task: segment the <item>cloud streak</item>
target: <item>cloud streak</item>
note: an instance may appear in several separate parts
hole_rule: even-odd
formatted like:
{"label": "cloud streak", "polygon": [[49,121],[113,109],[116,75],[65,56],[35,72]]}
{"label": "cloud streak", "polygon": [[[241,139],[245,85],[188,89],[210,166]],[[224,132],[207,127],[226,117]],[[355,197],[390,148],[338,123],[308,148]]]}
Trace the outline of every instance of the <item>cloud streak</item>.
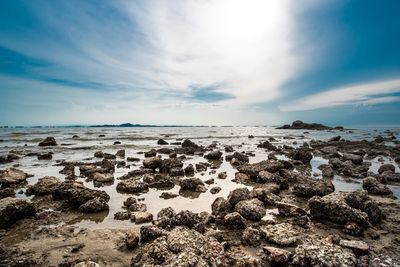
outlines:
{"label": "cloud streak", "polygon": [[333,89],[295,100],[285,105],[278,106],[281,111],[302,111],[341,106],[348,105],[377,104],[395,102],[400,100],[400,97],[396,96],[386,96],[391,94],[400,93],[400,80],[390,80],[386,81],[382,81],[362,84]]}

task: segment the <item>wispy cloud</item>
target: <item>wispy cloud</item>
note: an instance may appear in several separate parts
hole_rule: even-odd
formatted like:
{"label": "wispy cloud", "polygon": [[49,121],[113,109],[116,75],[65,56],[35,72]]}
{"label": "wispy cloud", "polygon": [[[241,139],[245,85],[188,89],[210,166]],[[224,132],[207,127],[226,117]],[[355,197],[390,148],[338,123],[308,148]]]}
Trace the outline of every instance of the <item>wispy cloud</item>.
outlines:
{"label": "wispy cloud", "polygon": [[388,81],[383,81],[361,84],[350,86],[333,89],[320,93],[295,100],[279,107],[281,111],[296,111],[313,110],[323,108],[347,105],[376,104],[395,102],[400,100],[400,96],[390,96],[390,94],[400,93],[400,80],[390,80]]}

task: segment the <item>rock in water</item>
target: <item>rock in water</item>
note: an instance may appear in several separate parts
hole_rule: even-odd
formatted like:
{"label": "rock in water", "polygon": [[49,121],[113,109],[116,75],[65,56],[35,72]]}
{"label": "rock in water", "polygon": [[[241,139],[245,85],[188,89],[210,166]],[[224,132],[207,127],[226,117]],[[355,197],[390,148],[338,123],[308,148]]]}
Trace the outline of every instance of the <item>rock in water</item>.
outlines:
{"label": "rock in water", "polygon": [[8,228],[14,224],[18,220],[30,217],[36,215],[36,208],[34,204],[28,200],[12,198],[8,197],[0,200],[0,229]]}
{"label": "rock in water", "polygon": [[249,200],[243,200],[236,204],[235,208],[235,212],[236,211],[241,214],[244,218],[251,220],[257,221],[261,220],[261,218],[265,216],[266,212],[262,202],[260,200],[256,199],[251,199]]}
{"label": "rock in water", "polygon": [[136,232],[132,230],[128,230],[128,231],[125,236],[125,241],[128,248],[131,249],[135,248],[139,243],[139,236]]}
{"label": "rock in water", "polygon": [[0,180],[0,183],[4,185],[8,185],[20,183],[25,182],[28,175],[24,172],[20,170],[13,168],[7,168],[2,172]]}
{"label": "rock in water", "polygon": [[45,138],[41,143],[40,141],[39,146],[57,146],[57,145],[56,141],[54,137],[49,137]]}

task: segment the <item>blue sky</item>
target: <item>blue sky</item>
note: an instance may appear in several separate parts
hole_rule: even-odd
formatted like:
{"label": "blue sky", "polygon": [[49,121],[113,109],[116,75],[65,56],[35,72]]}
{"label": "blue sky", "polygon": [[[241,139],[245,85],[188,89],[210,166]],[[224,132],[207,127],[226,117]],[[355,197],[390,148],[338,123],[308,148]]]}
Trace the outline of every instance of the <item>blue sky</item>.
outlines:
{"label": "blue sky", "polygon": [[296,119],[335,125],[400,125],[400,1],[344,0],[269,1],[259,0],[241,1],[237,0],[139,1],[98,1],[80,0],[58,1],[30,0],[2,0],[0,7],[0,125],[49,125],[119,123],[127,122],[147,124],[257,125],[288,123]]}

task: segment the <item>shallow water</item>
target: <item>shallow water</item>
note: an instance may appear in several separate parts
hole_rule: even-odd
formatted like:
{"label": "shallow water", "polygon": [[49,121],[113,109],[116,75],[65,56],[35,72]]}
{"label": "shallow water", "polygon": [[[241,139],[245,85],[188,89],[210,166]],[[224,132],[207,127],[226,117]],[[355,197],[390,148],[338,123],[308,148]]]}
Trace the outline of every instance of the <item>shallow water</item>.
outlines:
{"label": "shallow water", "polygon": [[[101,150],[105,152],[114,154],[121,149],[126,149],[126,157],[135,157],[143,159],[145,155],[137,153],[156,148],[166,147],[175,148],[171,145],[163,146],[157,145],[157,139],[162,138],[169,143],[188,138],[200,145],[208,146],[214,142],[218,142],[218,147],[222,152],[225,145],[232,145],[237,152],[251,152],[256,156],[250,157],[250,163],[258,162],[267,159],[268,155],[264,149],[257,148],[257,144],[271,137],[275,138],[274,145],[287,145],[296,147],[313,139],[326,140],[334,136],[340,135],[347,140],[372,140],[376,135],[388,136],[385,132],[388,128],[376,129],[353,129],[351,133],[347,131],[316,131],[294,130],[278,130],[272,127],[151,127],[129,128],[82,128],[34,128],[0,129],[0,155],[5,156],[12,150],[27,152],[54,152],[52,161],[38,161],[36,157],[26,157],[7,164],[0,165],[1,169],[14,166],[34,176],[28,179],[28,186],[36,183],[39,178],[46,176],[54,176],[64,180],[65,176],[59,173],[63,166],[54,166],[57,160],[92,162],[99,160],[93,158],[94,152]],[[234,177],[236,171],[229,162],[223,161],[215,174],[210,173],[211,169],[201,174],[196,172],[195,177],[200,178],[204,181],[214,177],[215,184],[206,185],[208,191],[204,193],[184,192],[179,192],[180,187],[176,186],[166,189],[151,189],[139,196],[147,206],[148,211],[152,213],[155,219],[158,211],[163,208],[170,206],[178,211],[187,209],[196,212],[211,211],[211,205],[216,197],[227,197],[230,191],[236,188],[245,186],[231,181]],[[130,221],[118,221],[113,219],[114,212],[121,211],[122,202],[133,194],[121,194],[116,191],[116,185],[120,181],[116,179],[114,184],[96,188],[106,191],[111,197],[109,203],[110,211],[96,214],[82,214],[78,219],[67,223],[74,225],[93,228],[114,227],[121,227],[133,225]],[[345,178],[336,175],[333,180],[336,191],[352,191],[361,188],[361,180]],[[321,178],[321,171],[317,168],[321,164],[327,163],[327,160],[320,157],[314,157],[311,163],[312,167],[312,173]],[[130,168],[116,168],[114,176],[117,178],[141,166],[141,162],[130,164]],[[39,147],[38,143],[47,136],[53,136],[57,141],[58,147]],[[393,163],[392,159],[386,158],[381,161],[373,158],[370,170],[376,172],[380,165],[388,162]],[[184,162],[184,167],[191,163],[203,162],[207,160],[197,156],[189,156]],[[165,200],[160,198],[161,193],[167,191],[179,194],[177,198]],[[215,195],[211,194],[209,189],[215,186],[219,186],[223,189]],[[400,186],[390,186],[395,196],[400,197]],[[226,171],[229,176],[225,179],[217,179],[218,173]],[[77,178],[89,187],[94,189],[93,182],[85,182],[85,178]],[[25,197],[26,185],[22,193],[18,193],[16,197]],[[399,139],[399,129],[390,129]],[[120,141],[122,145],[113,145],[115,141]],[[76,134],[80,138],[72,138]],[[247,138],[251,134],[255,138]],[[396,172],[400,171],[396,164]],[[167,158],[168,154],[161,157]]]}

